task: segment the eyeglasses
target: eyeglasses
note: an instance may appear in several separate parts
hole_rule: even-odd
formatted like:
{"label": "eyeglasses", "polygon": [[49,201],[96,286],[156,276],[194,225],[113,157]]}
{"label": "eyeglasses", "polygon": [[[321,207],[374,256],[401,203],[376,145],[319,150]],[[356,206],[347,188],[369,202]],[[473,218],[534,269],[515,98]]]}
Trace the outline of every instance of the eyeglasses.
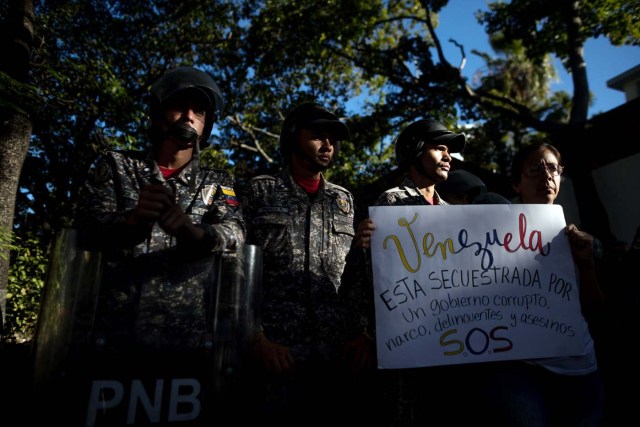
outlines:
{"label": "eyeglasses", "polygon": [[551,177],[555,177],[563,175],[564,167],[554,163],[539,163],[537,164],[528,166],[524,168],[524,172],[527,176],[532,177],[537,177],[547,172]]}

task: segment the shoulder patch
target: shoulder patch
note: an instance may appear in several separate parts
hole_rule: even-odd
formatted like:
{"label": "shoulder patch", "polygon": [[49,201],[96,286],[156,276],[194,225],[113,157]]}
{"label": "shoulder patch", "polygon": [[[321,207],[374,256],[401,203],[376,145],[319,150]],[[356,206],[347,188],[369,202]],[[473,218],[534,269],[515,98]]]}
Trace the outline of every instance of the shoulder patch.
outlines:
{"label": "shoulder patch", "polygon": [[220,186],[224,198],[225,198],[226,203],[233,206],[238,206],[239,202],[237,198],[234,190],[232,187],[224,186]]}
{"label": "shoulder patch", "polygon": [[350,205],[349,200],[341,195],[339,195],[336,199],[336,203],[338,207],[343,213],[348,214],[350,211]]}
{"label": "shoulder patch", "polygon": [[215,194],[216,186],[214,183],[213,185],[207,186],[201,190],[201,195],[203,200],[206,205],[211,205]]}

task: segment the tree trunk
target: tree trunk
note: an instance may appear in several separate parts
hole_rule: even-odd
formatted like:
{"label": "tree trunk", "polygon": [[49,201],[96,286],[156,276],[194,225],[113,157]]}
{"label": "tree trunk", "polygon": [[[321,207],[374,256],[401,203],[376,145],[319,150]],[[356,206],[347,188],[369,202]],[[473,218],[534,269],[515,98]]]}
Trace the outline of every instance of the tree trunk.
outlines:
{"label": "tree trunk", "polygon": [[584,42],[579,31],[582,24],[579,11],[582,2],[575,0],[563,0],[569,47],[569,55],[568,64],[572,78],[574,90],[570,118],[569,132],[564,132],[560,137],[563,141],[564,153],[568,165],[572,170],[571,176],[573,180],[579,210],[583,228],[606,243],[611,243],[615,239],[611,231],[608,215],[597,192],[591,169],[588,167],[587,150],[586,127],[590,94],[584,56]]}
{"label": "tree trunk", "polygon": [[[0,230],[8,232],[12,231],[16,195],[20,173],[27,151],[31,134],[31,122],[29,117],[24,114],[14,112],[0,115],[0,163],[2,167],[0,171]],[[0,259],[0,301],[2,313],[2,326],[4,323],[9,266],[10,265],[8,248],[3,247]]]}
{"label": "tree trunk", "polygon": [[[20,174],[27,152],[31,135],[32,125],[30,117],[26,113],[4,106],[0,112],[0,197],[0,233],[11,235],[12,231],[16,197]],[[26,82],[33,41],[33,29],[35,21],[35,12],[33,0],[11,0],[9,4],[8,13],[4,23],[4,29],[0,43],[2,50],[0,56],[8,60],[2,61],[1,70],[9,76],[19,82]],[[9,268],[10,264],[8,247],[0,245],[0,336],[4,328],[6,309],[6,298]],[[7,100],[11,103],[19,105],[19,100],[12,99],[5,93],[0,93],[0,98]],[[28,106],[22,106],[22,111],[29,111]]]}
{"label": "tree trunk", "polygon": [[570,123],[574,124],[585,123],[588,117],[588,110],[590,94],[586,68],[586,63],[584,57],[584,43],[579,32],[582,22],[579,16],[579,1],[565,0],[565,24],[567,29],[568,43],[568,68],[570,69],[574,90],[570,115]]}

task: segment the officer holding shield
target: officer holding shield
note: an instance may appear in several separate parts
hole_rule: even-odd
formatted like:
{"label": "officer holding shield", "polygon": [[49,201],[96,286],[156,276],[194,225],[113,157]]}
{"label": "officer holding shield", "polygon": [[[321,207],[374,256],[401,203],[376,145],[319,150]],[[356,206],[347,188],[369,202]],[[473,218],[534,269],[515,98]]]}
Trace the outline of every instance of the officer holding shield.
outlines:
{"label": "officer holding shield", "polygon": [[239,205],[234,192],[234,181],[229,171],[199,167],[198,160],[200,147],[207,145],[214,123],[221,113],[224,104],[221,91],[208,73],[191,67],[179,67],[164,74],[151,87],[149,101],[151,147],[149,151],[107,151],[94,164],[79,197],[76,227],[82,230],[91,244],[104,253],[107,262],[95,327],[96,343],[107,346],[140,345],[152,348],[197,348],[211,344],[209,320],[212,314],[204,312],[210,300],[209,291],[198,284],[211,280],[210,259],[206,257],[215,252],[235,252],[244,245],[245,229]]}

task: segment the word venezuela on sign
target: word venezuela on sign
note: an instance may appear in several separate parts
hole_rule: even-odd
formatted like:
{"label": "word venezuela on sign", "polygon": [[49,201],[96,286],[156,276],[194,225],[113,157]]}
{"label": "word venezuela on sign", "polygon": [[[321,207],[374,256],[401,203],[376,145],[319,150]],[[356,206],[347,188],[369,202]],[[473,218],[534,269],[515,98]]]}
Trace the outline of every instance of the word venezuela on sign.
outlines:
{"label": "word venezuela on sign", "polygon": [[369,207],[369,213],[376,225],[371,244],[374,286],[378,363],[381,369],[389,369],[578,355],[583,351],[583,338],[587,325],[580,311],[578,283],[567,237],[564,233],[565,220],[561,205],[523,205],[406,206]]}

